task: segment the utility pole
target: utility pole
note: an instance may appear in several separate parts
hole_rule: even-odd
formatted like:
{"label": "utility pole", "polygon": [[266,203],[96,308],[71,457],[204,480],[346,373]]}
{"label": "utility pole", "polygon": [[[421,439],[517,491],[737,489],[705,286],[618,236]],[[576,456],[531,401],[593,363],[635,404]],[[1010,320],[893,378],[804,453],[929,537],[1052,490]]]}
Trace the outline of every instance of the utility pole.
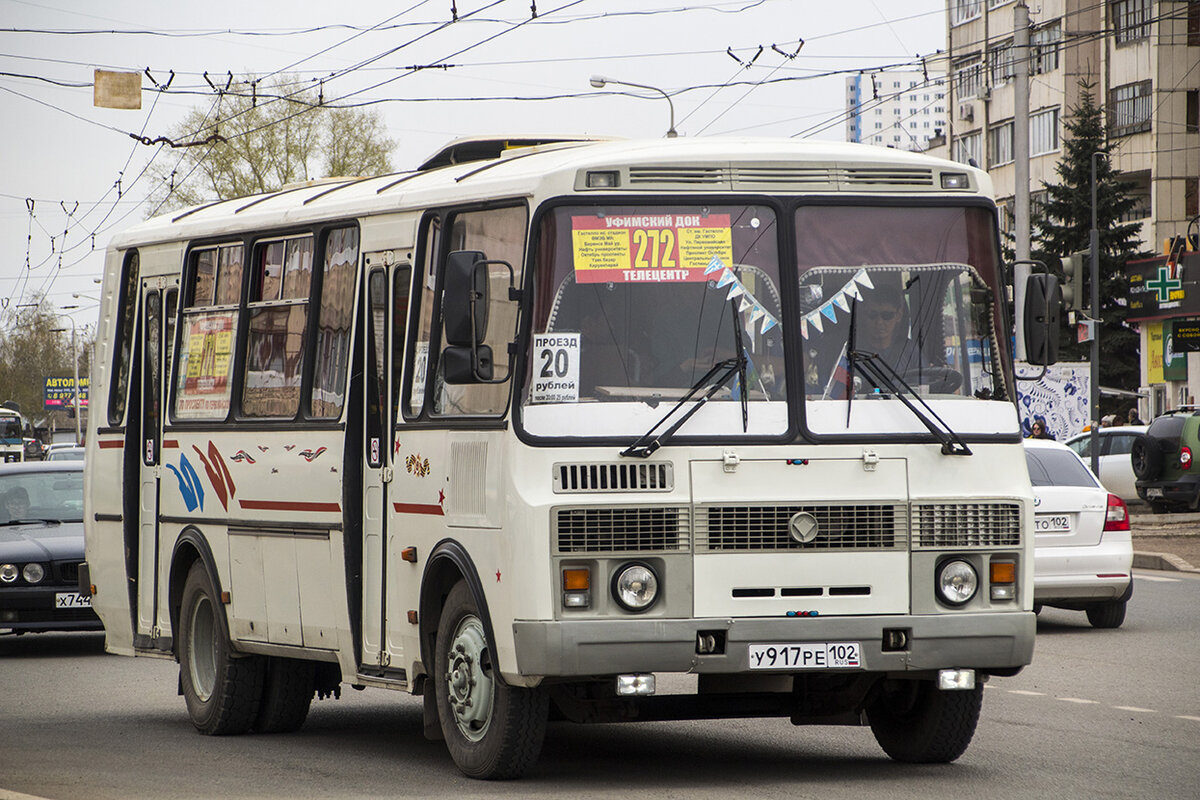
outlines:
{"label": "utility pole", "polygon": [[1090,434],[1091,464],[1093,473],[1098,474],[1100,411],[1099,341],[1100,337],[1099,246],[1097,189],[1097,156],[1107,156],[1106,151],[1095,151],[1091,157],[1091,225],[1089,241],[1090,259],[1090,309],[1092,336],[1090,347],[1090,376],[1091,390],[1090,394],[1091,420]]}
{"label": "utility pole", "polygon": [[1026,283],[1030,274],[1031,243],[1029,152],[1029,10],[1024,0],[1019,0],[1014,9],[1014,111],[1013,134],[1015,251],[1016,265],[1014,269],[1014,310],[1016,350],[1016,359],[1023,362],[1026,358],[1023,330]]}

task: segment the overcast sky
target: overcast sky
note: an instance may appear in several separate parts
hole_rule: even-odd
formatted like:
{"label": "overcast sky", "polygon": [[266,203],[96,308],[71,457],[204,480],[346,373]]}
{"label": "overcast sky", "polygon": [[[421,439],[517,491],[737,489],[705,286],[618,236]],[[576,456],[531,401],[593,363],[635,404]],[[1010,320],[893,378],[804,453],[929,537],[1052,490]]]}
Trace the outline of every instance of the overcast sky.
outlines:
{"label": "overcast sky", "polygon": [[[630,137],[662,136],[670,123],[666,99],[612,95],[622,87],[591,88],[592,74],[656,86],[672,95],[680,135],[806,136],[825,140],[844,140],[845,76],[831,71],[871,71],[935,54],[945,46],[944,0],[729,0],[705,3],[665,0],[362,0],[347,2],[208,0],[203,3],[57,0],[0,0],[0,155],[0,244],[0,324],[10,324],[12,308],[43,292],[54,306],[80,305],[70,312],[79,326],[94,324],[103,250],[113,234],[147,216],[148,177],[140,175],[151,158],[173,164],[171,149],[138,145],[129,133],[155,138],[167,133],[191,107],[210,107],[214,95],[203,75],[222,88],[230,73],[266,75],[283,69],[323,83],[326,101],[375,102],[396,144],[394,168],[411,168],[455,137],[485,134],[579,134]],[[91,84],[94,68],[143,71],[144,90],[175,75],[167,94],[144,91],[142,110],[94,109]],[[450,65],[445,68],[408,70],[415,65]]]}

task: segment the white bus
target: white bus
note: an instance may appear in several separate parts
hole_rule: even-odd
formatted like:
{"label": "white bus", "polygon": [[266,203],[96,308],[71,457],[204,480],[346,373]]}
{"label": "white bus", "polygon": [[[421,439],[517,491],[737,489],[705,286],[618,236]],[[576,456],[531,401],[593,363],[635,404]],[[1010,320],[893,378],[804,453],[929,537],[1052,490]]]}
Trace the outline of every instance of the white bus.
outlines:
{"label": "white bus", "polygon": [[536,760],[549,717],[578,722],[777,716],[797,724],[868,725],[885,752],[899,761],[949,762],[970,743],[988,676],[1016,674],[1033,656],[1031,490],[1020,441],[995,210],[986,173],[946,161],[874,147],[765,140],[680,139],[656,141],[459,142],[413,173],[311,184],[154,218],[115,238],[107,253],[86,458],[87,573],[111,652],[176,658],[190,721],[206,735],[296,730],[313,700],[350,685],[397,689],[423,696],[426,736],[443,740],[463,773],[482,778],[518,776]]}

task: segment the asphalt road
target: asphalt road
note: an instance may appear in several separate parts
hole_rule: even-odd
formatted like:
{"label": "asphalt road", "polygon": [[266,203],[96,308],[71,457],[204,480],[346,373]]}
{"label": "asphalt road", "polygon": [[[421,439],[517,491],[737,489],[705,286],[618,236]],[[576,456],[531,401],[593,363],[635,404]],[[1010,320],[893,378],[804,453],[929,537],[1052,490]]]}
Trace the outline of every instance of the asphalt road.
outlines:
{"label": "asphalt road", "polygon": [[204,737],[193,732],[177,690],[177,666],[171,661],[106,656],[99,634],[0,637],[0,799],[26,794],[49,798],[325,798],[423,796],[682,797],[886,798],[896,800],[937,797],[1070,798],[1196,797],[1200,790],[1200,575],[1139,570],[1127,621],[1119,631],[1094,631],[1082,612],[1043,611],[1034,663],[1017,677],[989,682],[976,738],[964,756],[953,765],[907,766],[888,761],[866,728],[795,728],[782,719],[591,726],[552,723],[540,762],[522,781],[484,784],[461,777],[440,744],[422,739],[419,699],[380,690],[356,692],[345,686],[342,699],[318,702],[300,733],[274,736]]}

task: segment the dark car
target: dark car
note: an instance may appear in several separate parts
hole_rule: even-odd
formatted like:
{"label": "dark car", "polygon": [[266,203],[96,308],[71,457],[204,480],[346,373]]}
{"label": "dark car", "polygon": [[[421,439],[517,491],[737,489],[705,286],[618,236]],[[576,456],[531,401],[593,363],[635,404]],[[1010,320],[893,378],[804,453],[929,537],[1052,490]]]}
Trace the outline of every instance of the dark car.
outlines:
{"label": "dark car", "polygon": [[91,595],[80,591],[77,572],[84,559],[83,500],[83,462],[72,462],[7,464],[0,466],[0,630],[18,633],[41,631],[103,630],[101,622],[91,607]]}
{"label": "dark car", "polygon": [[1200,456],[1200,412],[1188,408],[1167,413],[1153,420],[1144,434],[1134,441],[1130,455],[1138,496],[1149,504],[1154,512],[1198,510],[1200,506],[1200,468],[1193,463],[1194,456]]}

